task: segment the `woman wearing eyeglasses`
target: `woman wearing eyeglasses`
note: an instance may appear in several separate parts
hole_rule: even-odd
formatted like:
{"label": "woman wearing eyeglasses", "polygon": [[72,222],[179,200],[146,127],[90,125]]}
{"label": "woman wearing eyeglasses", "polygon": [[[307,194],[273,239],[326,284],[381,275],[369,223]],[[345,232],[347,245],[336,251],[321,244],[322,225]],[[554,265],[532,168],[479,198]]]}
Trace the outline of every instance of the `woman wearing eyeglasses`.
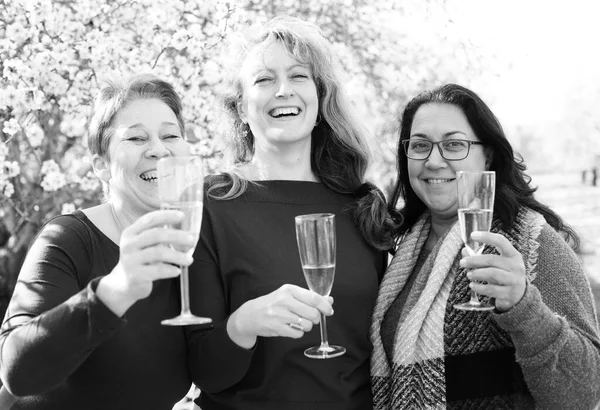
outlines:
{"label": "woman wearing eyeglasses", "polygon": [[[396,204],[401,196],[405,202],[400,212],[404,219],[397,232],[398,244],[395,255],[383,279],[373,316],[371,339],[374,345],[371,368],[375,409],[460,408],[480,409],[499,408],[590,409],[600,400],[600,340],[593,298],[580,262],[566,241],[578,246],[578,237],[555,212],[536,200],[523,164],[515,155],[496,117],[475,93],[458,85],[450,84],[420,94],[410,101],[403,112],[398,149],[398,180],[391,203]],[[475,232],[473,238],[488,245],[482,255],[470,256],[464,251],[457,221],[456,171],[496,171],[496,198],[491,232]],[[470,312],[453,309],[454,305],[468,300],[471,288],[496,304],[493,312]]]}

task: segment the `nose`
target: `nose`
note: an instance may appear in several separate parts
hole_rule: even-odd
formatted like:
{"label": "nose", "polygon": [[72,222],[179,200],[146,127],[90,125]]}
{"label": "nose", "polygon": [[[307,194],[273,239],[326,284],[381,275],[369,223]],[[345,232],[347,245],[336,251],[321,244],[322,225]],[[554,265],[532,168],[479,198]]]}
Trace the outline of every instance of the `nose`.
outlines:
{"label": "nose", "polygon": [[287,79],[283,79],[280,83],[276,93],[276,97],[281,98],[286,98],[291,96],[295,93],[294,92],[292,85]]}
{"label": "nose", "polygon": [[436,144],[432,149],[432,151],[429,157],[425,162],[425,166],[431,169],[435,169],[444,168],[448,165],[446,160],[442,156],[441,148],[439,144]]}
{"label": "nose", "polygon": [[149,140],[149,145],[145,155],[149,158],[155,158],[159,159],[171,155],[171,151],[168,149],[160,138],[156,137]]}

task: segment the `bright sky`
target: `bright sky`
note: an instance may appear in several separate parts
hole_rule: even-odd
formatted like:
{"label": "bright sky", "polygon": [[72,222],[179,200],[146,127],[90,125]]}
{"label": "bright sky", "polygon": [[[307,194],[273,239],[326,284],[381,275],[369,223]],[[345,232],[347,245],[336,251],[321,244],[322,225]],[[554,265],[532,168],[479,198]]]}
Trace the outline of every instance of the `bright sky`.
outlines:
{"label": "bright sky", "polygon": [[495,100],[491,102],[499,117],[525,124],[535,124],[562,116],[566,105],[571,104],[573,99],[582,104],[600,103],[597,99],[600,92],[600,25],[598,21],[600,14],[600,1],[594,0],[446,0],[446,7],[457,31],[485,52],[493,52],[513,67],[509,70],[501,69],[500,78],[489,84],[488,96]]}

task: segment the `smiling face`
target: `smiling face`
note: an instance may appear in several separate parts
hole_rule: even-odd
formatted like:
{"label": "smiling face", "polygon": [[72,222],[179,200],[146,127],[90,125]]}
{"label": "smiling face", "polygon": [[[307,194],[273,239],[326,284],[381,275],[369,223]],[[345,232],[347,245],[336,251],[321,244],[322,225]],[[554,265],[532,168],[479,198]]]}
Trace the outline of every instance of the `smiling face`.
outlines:
{"label": "smiling face", "polygon": [[248,123],[255,138],[256,147],[267,147],[271,145],[288,144],[308,139],[310,141],[311,132],[315,125],[318,111],[318,99],[316,86],[313,79],[310,66],[300,62],[293,57],[279,41],[273,41],[264,45],[260,45],[250,52],[242,68],[241,79],[243,90],[242,100],[238,106],[238,111],[242,120]]}
{"label": "smiling face", "polygon": [[157,99],[138,99],[127,104],[115,117],[112,123],[113,133],[110,139],[107,159],[103,159],[98,156],[94,156],[94,168],[101,179],[109,185],[110,193],[110,199],[121,202],[131,212],[138,215],[160,208],[156,175],[157,162],[160,158],[173,155],[177,156],[190,154],[190,149],[188,144],[184,139],[173,111],[163,102]]}
{"label": "smiling face", "polygon": [[[443,219],[457,219],[457,197],[455,175],[456,171],[486,171],[486,156],[482,145],[472,145],[468,156],[464,160],[452,161],[445,160],[440,154],[438,146],[434,146],[430,156],[427,160],[416,160],[408,159],[408,173],[411,186],[414,191],[431,212],[432,217]],[[417,111],[414,117],[410,134],[410,139],[426,139],[433,142],[442,141],[448,139],[460,139],[474,141],[479,141],[461,108],[451,104],[428,103],[421,106]]]}

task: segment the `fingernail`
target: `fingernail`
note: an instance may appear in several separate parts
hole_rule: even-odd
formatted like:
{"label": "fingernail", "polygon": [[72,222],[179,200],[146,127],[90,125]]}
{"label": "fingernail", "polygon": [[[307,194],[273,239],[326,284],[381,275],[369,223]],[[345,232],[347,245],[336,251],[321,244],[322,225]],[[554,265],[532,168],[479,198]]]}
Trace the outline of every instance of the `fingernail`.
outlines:
{"label": "fingernail", "polygon": [[463,258],[459,261],[459,265],[462,267],[464,267],[466,263],[465,258]]}
{"label": "fingernail", "polygon": [[472,275],[471,271],[470,273],[469,271],[466,275],[468,279],[471,279]]}

